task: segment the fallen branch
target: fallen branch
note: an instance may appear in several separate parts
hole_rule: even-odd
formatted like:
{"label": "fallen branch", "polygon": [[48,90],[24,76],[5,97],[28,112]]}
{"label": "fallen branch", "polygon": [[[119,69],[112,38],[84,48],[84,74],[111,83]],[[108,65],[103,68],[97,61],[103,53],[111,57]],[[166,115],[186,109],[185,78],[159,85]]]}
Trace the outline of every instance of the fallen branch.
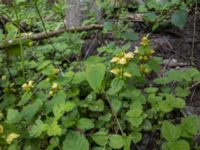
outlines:
{"label": "fallen branch", "polygon": [[[103,29],[103,25],[99,24],[91,24],[93,25],[86,26],[76,27],[75,29],[75,27],[67,29],[65,28],[61,28],[54,31],[52,31],[45,33],[46,32],[34,34],[29,34],[23,35],[21,39],[23,42],[26,41],[34,41],[41,40],[53,37],[58,36],[66,32],[78,32],[94,30],[101,30]],[[19,40],[19,38],[16,39],[12,41],[12,40],[7,41],[2,44],[0,44],[0,49],[8,48],[18,44]]]}

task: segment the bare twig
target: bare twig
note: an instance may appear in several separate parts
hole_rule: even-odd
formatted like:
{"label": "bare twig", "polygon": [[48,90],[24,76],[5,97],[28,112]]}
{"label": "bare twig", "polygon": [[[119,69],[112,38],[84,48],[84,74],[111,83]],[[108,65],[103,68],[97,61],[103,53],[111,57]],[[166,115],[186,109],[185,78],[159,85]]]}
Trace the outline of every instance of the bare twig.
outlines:
{"label": "bare twig", "polygon": [[[58,36],[66,32],[78,32],[94,30],[101,30],[103,29],[103,25],[99,24],[93,24],[91,25],[78,27],[76,28],[74,27],[67,29],[65,27],[58,29],[54,31],[52,31],[45,33],[45,32],[34,34],[27,34],[23,36],[22,35],[22,40],[25,42],[31,40],[33,41],[42,40],[53,37]],[[19,38],[16,39],[12,41],[6,41],[5,43],[1,44],[0,45],[0,49],[4,49],[6,47],[11,47],[15,45],[18,45],[19,41]]]}

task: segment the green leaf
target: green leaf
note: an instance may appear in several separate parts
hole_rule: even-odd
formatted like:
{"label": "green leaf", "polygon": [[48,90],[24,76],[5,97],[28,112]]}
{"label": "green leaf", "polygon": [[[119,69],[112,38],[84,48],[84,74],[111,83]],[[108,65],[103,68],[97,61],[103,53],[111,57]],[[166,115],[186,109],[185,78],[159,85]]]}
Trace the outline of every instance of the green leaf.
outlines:
{"label": "green leaf", "polygon": [[140,77],[141,75],[139,68],[137,64],[133,62],[130,62],[127,67],[124,68],[125,71],[130,72],[133,76]]}
{"label": "green leaf", "polygon": [[48,124],[47,130],[47,134],[50,136],[60,136],[62,132],[62,130],[60,126],[59,126],[57,121],[53,121],[49,126]]}
{"label": "green leaf", "polygon": [[166,112],[170,112],[174,109],[173,108],[169,103],[166,103],[168,102],[164,100],[164,101],[159,102],[159,109],[162,111],[168,113]]}
{"label": "green leaf", "polygon": [[45,131],[46,131],[48,126],[45,124],[40,120],[36,120],[36,124],[33,125],[30,131],[30,136],[33,137],[38,137]]}
{"label": "green leaf", "polygon": [[125,143],[125,142],[122,136],[121,135],[113,134],[115,135],[111,135],[109,138],[109,146],[114,149],[119,149],[123,147]]}
{"label": "green leaf", "polygon": [[153,12],[147,12],[149,13],[145,13],[144,16],[145,21],[150,22],[154,22],[155,21],[157,17],[155,13]]}
{"label": "green leaf", "polygon": [[110,102],[111,102],[111,104],[113,112],[118,113],[119,112],[121,108],[123,103],[122,102],[119,98],[112,98]]}
{"label": "green leaf", "polygon": [[176,126],[171,123],[168,121],[164,121],[161,129],[161,133],[164,138],[168,141],[175,141],[179,139],[181,135],[181,130],[180,126]]}
{"label": "green leaf", "polygon": [[62,90],[60,91],[59,91],[55,94],[51,100],[45,102],[45,109],[46,113],[50,113],[48,112],[52,111],[53,107],[56,105],[57,105],[65,103],[66,99],[66,93]]}
{"label": "green leaf", "polygon": [[79,133],[73,131],[69,131],[71,132],[68,132],[66,137],[63,143],[62,149],[65,150],[89,150],[89,145],[88,141],[84,136],[79,134]]}
{"label": "green leaf", "polygon": [[19,100],[18,106],[22,106],[26,104],[31,98],[32,94],[31,92],[25,92],[22,96],[20,102]]}
{"label": "green leaf", "polygon": [[40,99],[36,99],[34,103],[33,101],[33,103],[28,105],[24,107],[23,108],[21,114],[23,118],[27,121],[31,121],[34,116],[40,109],[43,103]]}
{"label": "green leaf", "polygon": [[99,99],[99,100],[91,102],[89,105],[89,110],[97,112],[102,112],[104,109],[104,104],[103,100]]}
{"label": "green leaf", "polygon": [[185,107],[185,103],[186,104],[184,99],[178,98],[174,98],[176,99],[170,99],[170,105],[175,108],[179,108],[180,109]]}
{"label": "green leaf", "polygon": [[139,117],[143,112],[143,110],[139,108],[135,108],[130,110],[125,114],[129,117]]}
{"label": "green leaf", "polygon": [[114,78],[111,83],[111,87],[108,91],[109,96],[110,95],[113,95],[120,91],[123,87],[125,83],[124,82],[122,79],[118,78]]}
{"label": "green leaf", "polygon": [[6,117],[6,122],[10,124],[17,123],[21,120],[21,116],[19,112],[17,111],[19,110],[9,109],[8,108],[7,119]]}
{"label": "green leaf", "polygon": [[93,141],[97,144],[101,146],[107,145],[106,144],[108,141],[109,137],[107,133],[103,131],[98,131],[100,132],[97,132],[93,135],[92,136]]}
{"label": "green leaf", "polygon": [[84,81],[86,78],[85,72],[78,72],[76,73],[75,73],[73,78],[72,81],[73,84],[78,84]]}
{"label": "green leaf", "polygon": [[94,121],[91,119],[86,118],[82,118],[80,119],[79,119],[77,123],[77,127],[82,130],[89,130],[93,128],[94,128]]}
{"label": "green leaf", "polygon": [[183,29],[187,21],[188,14],[186,10],[178,10],[176,11],[172,14],[171,19],[172,24],[173,24],[178,27],[182,29],[182,27]]}
{"label": "green leaf", "polygon": [[185,131],[193,136],[197,134],[200,130],[200,119],[197,117],[199,116],[193,115],[189,116],[186,117],[181,119],[181,128]]}
{"label": "green leaf", "polygon": [[99,92],[101,90],[102,86],[102,84],[104,77],[106,69],[106,66],[103,64],[95,64],[97,65],[92,65],[87,68],[86,73],[86,78],[90,86],[95,92]]}
{"label": "green leaf", "polygon": [[131,124],[133,126],[137,128],[141,125],[144,119],[143,116],[138,116],[140,117],[129,117],[128,120]]}
{"label": "green leaf", "polygon": [[131,31],[129,32],[123,32],[121,35],[121,37],[125,40],[135,41],[139,39],[138,35],[137,34],[137,33]]}
{"label": "green leaf", "polygon": [[190,146],[188,142],[184,140],[177,140],[179,141],[172,142],[168,142],[163,144],[162,147],[163,150],[190,150]]}

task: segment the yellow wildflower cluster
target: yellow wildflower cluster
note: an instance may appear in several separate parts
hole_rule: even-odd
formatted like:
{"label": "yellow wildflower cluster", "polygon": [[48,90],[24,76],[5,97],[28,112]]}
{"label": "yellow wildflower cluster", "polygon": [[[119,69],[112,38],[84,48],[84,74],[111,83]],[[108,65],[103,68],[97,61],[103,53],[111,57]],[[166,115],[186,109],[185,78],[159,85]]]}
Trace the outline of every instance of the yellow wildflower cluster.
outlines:
{"label": "yellow wildflower cluster", "polygon": [[125,77],[131,77],[132,75],[131,73],[127,72],[123,72],[122,66],[127,64],[127,62],[128,64],[130,60],[134,58],[134,54],[133,52],[129,52],[127,53],[123,53],[120,55],[112,58],[111,62],[116,64],[119,65],[123,65],[121,66],[116,67],[109,71],[112,73],[116,75],[121,75]]}
{"label": "yellow wildflower cluster", "polygon": [[113,57],[111,61],[113,63],[124,65],[128,63],[130,59],[131,60],[133,57],[134,59],[134,53],[133,52],[129,52],[127,53],[122,53],[122,55],[117,57]]}
{"label": "yellow wildflower cluster", "polygon": [[33,87],[33,81],[31,80],[29,81],[28,82],[23,84],[22,87],[23,90],[27,92],[31,90]]}
{"label": "yellow wildflower cluster", "polygon": [[52,82],[51,90],[49,92],[49,96],[54,96],[52,95],[60,89],[60,88],[58,84],[54,82],[53,84]]}
{"label": "yellow wildflower cluster", "polygon": [[13,140],[19,137],[20,135],[15,133],[11,133],[7,136],[6,141],[8,144],[11,144]]}
{"label": "yellow wildflower cluster", "polygon": [[143,37],[141,41],[141,45],[144,46],[144,47],[149,45],[149,41],[148,36],[144,36],[146,37]]}

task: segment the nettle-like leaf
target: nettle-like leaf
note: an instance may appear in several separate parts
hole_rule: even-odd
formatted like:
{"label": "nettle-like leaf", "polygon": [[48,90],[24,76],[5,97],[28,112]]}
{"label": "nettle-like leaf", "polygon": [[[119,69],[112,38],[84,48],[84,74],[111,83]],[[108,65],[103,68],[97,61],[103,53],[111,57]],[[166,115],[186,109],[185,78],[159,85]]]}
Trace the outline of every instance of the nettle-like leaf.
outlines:
{"label": "nettle-like leaf", "polygon": [[108,91],[109,96],[110,95],[113,95],[120,91],[123,87],[125,85],[125,81],[124,83],[123,79],[119,78],[114,78],[111,83],[111,87]]}
{"label": "nettle-like leaf", "polygon": [[27,106],[23,107],[22,112],[21,111],[22,118],[23,118],[27,121],[31,121],[34,116],[40,109],[43,104],[42,100],[38,99],[36,99],[35,102],[31,103],[33,104],[28,104]]}
{"label": "nettle-like leaf", "polygon": [[184,140],[177,140],[179,141],[171,142],[167,142],[162,145],[162,149],[165,150],[190,150],[190,146],[188,142]]}
{"label": "nettle-like leaf", "polygon": [[6,121],[7,122],[10,124],[17,123],[20,121],[22,116],[21,115],[18,111],[19,110],[12,109],[8,109],[8,111]]}
{"label": "nettle-like leaf", "polygon": [[55,119],[51,124],[47,126],[47,134],[50,136],[60,136],[62,132],[62,130],[60,126],[59,124],[58,126],[58,123]]}
{"label": "nettle-like leaf", "polygon": [[103,146],[107,144],[108,142],[109,136],[107,132],[103,131],[99,131],[94,134],[92,136],[93,141],[97,144],[101,146]]}
{"label": "nettle-like leaf", "polygon": [[183,29],[187,21],[187,18],[188,14],[186,10],[179,9],[181,10],[177,10],[172,14],[171,19],[172,24],[173,24],[178,27],[182,29],[182,27]]}
{"label": "nettle-like leaf", "polygon": [[197,117],[199,116],[193,115],[189,116],[186,117],[181,119],[181,127],[184,131],[185,133],[186,131],[187,135],[191,136],[189,137],[196,135],[200,130],[200,119]]}
{"label": "nettle-like leaf", "polygon": [[110,135],[109,138],[109,146],[114,149],[119,149],[123,147],[125,143],[124,139],[121,135],[113,134],[115,135]]}
{"label": "nettle-like leaf", "polygon": [[180,126],[176,126],[170,122],[168,121],[164,121],[161,129],[161,133],[164,138],[168,141],[169,141],[173,142],[178,140],[181,136],[181,131],[182,133]]}
{"label": "nettle-like leaf", "polygon": [[30,131],[30,136],[33,137],[39,137],[43,132],[47,130],[48,126],[48,125],[44,123],[40,120],[36,120],[36,123],[35,123]]}
{"label": "nettle-like leaf", "polygon": [[71,131],[69,132],[68,132],[63,143],[62,149],[65,150],[89,150],[89,143],[87,139],[82,135],[81,135],[77,132]]}
{"label": "nettle-like leaf", "polygon": [[106,66],[103,64],[96,64],[89,66],[86,70],[86,78],[90,86],[95,92],[99,92],[102,88],[102,84],[104,77],[106,69]]}
{"label": "nettle-like leaf", "polygon": [[77,127],[82,130],[89,130],[93,128],[94,128],[94,120],[92,119],[84,118],[80,118],[77,123]]}
{"label": "nettle-like leaf", "polygon": [[103,100],[100,99],[96,101],[92,101],[89,105],[89,110],[96,112],[102,112],[104,109],[104,104]]}

